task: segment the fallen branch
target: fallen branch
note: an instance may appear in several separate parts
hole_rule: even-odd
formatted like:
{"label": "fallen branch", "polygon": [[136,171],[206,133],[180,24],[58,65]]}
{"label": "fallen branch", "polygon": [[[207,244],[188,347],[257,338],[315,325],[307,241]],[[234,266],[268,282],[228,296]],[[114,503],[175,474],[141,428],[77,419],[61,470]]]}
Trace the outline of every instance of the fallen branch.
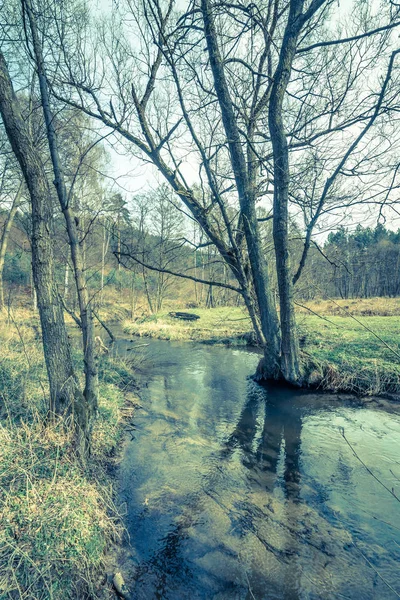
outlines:
{"label": "fallen branch", "polygon": [[115,340],[115,337],[111,330],[110,329],[105,323],[94,310],[92,310],[93,314],[98,321],[99,323],[105,330],[109,336],[112,342],[116,341]]}

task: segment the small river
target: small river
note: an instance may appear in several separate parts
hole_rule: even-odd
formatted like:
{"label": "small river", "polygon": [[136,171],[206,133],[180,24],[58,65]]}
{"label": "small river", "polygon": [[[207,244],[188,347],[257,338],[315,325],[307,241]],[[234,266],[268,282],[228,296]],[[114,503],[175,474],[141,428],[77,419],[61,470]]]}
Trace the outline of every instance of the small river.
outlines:
{"label": "small river", "polygon": [[[363,404],[352,397],[304,393],[279,387],[262,387],[249,379],[260,357],[250,351],[221,347],[150,340],[149,345],[139,350],[144,353],[141,396],[143,408],[135,412],[135,439],[127,442],[122,460],[120,502],[126,504],[126,523],[134,549],[125,565],[130,575],[129,587],[138,600],[306,600],[318,599],[380,600],[400,598],[400,503],[389,491],[400,494],[400,409],[382,409],[373,403]],[[117,342],[118,352],[141,345],[143,340]],[[371,470],[377,481],[359,459]]]}

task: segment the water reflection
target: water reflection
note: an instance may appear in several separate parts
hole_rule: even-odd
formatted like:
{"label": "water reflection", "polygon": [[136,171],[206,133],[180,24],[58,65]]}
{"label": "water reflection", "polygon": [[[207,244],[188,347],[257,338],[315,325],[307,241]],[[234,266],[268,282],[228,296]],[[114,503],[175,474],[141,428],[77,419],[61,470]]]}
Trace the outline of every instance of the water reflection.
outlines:
{"label": "water reflection", "polygon": [[[241,448],[243,465],[249,470],[249,479],[254,485],[263,487],[269,492],[273,491],[278,475],[278,465],[283,458],[283,471],[284,490],[286,498],[295,501],[299,500],[300,484],[301,478],[299,464],[301,449],[301,438],[302,420],[300,411],[293,411],[293,398],[289,398],[287,389],[276,386],[271,386],[264,388],[250,381],[248,387],[247,399],[236,426],[226,442],[222,456],[228,457],[235,449]],[[259,420],[260,405],[263,412],[261,425]],[[257,440],[257,435],[261,429],[261,434]]]}
{"label": "water reflection", "polygon": [[[398,521],[398,507],[368,475],[341,438],[338,428],[345,427],[349,437],[374,471],[389,483],[390,469],[397,461],[400,438],[400,420],[398,416],[355,407],[354,402],[318,395],[312,396],[278,387],[263,388],[246,378],[255,368],[257,357],[248,353],[225,349],[154,342],[151,346],[152,363],[145,375],[148,387],[143,390],[144,411],[135,417],[138,428],[136,439],[127,446],[122,468],[122,498],[128,506],[127,524],[135,547],[135,568],[131,570],[131,584],[138,599],[189,600],[302,600],[344,598],[371,600],[393,598],[393,593],[381,578],[388,580],[394,589],[400,589],[400,575],[395,567],[400,557],[399,531],[389,525]],[[360,555],[358,548],[368,557],[370,564]],[[387,523],[379,521],[383,510]]]}

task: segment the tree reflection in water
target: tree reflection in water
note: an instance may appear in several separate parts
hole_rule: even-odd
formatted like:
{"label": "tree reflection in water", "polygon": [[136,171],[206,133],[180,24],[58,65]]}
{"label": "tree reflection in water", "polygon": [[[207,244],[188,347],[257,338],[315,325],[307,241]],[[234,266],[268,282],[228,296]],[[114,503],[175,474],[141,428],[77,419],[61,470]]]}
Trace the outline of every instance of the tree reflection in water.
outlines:
{"label": "tree reflection in water", "polygon": [[222,452],[222,456],[227,457],[239,448],[242,453],[242,462],[249,470],[249,480],[258,486],[263,486],[271,494],[277,482],[278,472],[278,466],[282,457],[284,466],[283,481],[283,487],[286,498],[295,501],[299,501],[300,483],[301,432],[302,426],[301,411],[293,408],[293,391],[277,385],[264,388],[249,381],[248,397],[234,431],[229,437]]}
{"label": "tree reflection in water", "polygon": [[[284,600],[346,598],[369,600],[376,597],[389,600],[388,589],[374,579],[374,571],[362,560],[352,541],[376,549],[373,555],[377,567],[384,577],[396,582],[396,550],[392,542],[393,532],[380,521],[376,521],[374,511],[379,515],[381,504],[387,507],[388,520],[395,520],[395,513],[380,489],[375,490],[380,499],[377,505],[368,479],[338,433],[338,425],[344,425],[379,475],[382,470],[379,450],[371,452],[363,439],[372,440],[385,456],[395,456],[397,420],[357,407],[352,399],[313,394],[278,386],[263,387],[245,378],[254,368],[252,355],[224,349],[194,347],[190,353],[184,345],[167,346],[155,342],[154,348],[173,350],[174,362],[158,360],[150,375],[143,403],[148,409],[139,415],[136,437],[125,460],[124,499],[128,506],[127,524],[135,544],[135,567],[132,571],[132,587],[138,600]],[[363,498],[369,498],[371,516],[365,515]]]}

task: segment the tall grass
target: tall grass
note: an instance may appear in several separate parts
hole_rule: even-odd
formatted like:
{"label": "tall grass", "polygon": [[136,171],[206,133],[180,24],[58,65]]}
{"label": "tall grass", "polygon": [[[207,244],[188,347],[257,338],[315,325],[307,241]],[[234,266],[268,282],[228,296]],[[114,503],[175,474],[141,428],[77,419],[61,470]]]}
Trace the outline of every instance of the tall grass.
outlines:
{"label": "tall grass", "polygon": [[[108,467],[116,458],[122,434],[122,423],[127,411],[126,395],[114,382],[119,366],[116,360],[111,361],[103,360],[101,367],[99,414],[94,430],[92,456],[85,466],[78,460],[73,450],[73,436],[67,422],[46,423],[47,397],[48,392],[42,355],[37,327],[27,325],[26,315],[17,315],[10,321],[5,315],[0,316],[0,599],[66,600],[107,597],[107,588],[102,587],[105,555],[111,542],[117,539],[121,532],[117,512],[113,504],[112,482]],[[132,373],[125,364],[122,368],[126,382]]]}

